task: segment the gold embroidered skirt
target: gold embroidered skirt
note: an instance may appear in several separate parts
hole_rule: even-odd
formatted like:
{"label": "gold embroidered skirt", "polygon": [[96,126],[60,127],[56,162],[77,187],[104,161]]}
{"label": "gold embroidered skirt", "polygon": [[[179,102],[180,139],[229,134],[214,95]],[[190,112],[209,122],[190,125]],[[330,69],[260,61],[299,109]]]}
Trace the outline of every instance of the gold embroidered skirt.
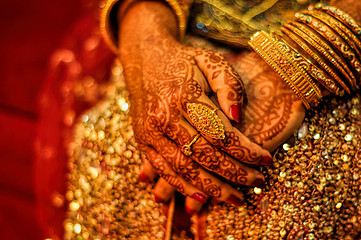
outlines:
{"label": "gold embroidered skirt", "polygon": [[[361,231],[361,132],[360,97],[356,94],[349,98],[328,100],[308,115],[299,129],[290,140],[279,148],[274,157],[274,167],[261,169],[267,180],[267,187],[262,190],[249,189],[246,197],[247,201],[242,207],[234,207],[226,203],[209,207],[203,215],[207,225],[204,233],[197,232],[209,239],[359,239]],[[128,110],[128,101],[120,64],[116,64],[112,70],[114,82],[109,89],[107,99],[83,115],[76,128],[74,140],[69,149],[71,157],[69,162],[68,187],[66,198],[70,204],[65,224],[65,239],[163,239],[166,233],[165,226],[166,218],[159,204],[155,203],[151,190],[153,185],[137,182],[143,157],[136,148]]]}

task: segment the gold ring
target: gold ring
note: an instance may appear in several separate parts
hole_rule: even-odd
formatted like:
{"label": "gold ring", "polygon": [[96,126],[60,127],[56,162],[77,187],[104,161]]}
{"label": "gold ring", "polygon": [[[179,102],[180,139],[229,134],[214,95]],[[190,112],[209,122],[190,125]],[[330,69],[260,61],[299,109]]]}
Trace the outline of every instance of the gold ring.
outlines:
{"label": "gold ring", "polygon": [[188,114],[190,118],[192,124],[203,136],[214,139],[225,139],[224,127],[221,120],[216,112],[219,108],[212,109],[202,104],[196,103],[187,103],[186,105]]}
{"label": "gold ring", "polygon": [[181,150],[182,150],[183,153],[187,156],[191,156],[193,152],[192,151],[191,147],[197,140],[200,136],[200,134],[198,133],[189,144],[184,145]]}

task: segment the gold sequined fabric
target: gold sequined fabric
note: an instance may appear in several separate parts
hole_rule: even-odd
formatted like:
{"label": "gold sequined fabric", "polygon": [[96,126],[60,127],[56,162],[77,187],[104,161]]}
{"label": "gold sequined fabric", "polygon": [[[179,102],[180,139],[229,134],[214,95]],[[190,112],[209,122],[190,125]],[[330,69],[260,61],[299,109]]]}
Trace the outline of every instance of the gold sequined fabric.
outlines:
{"label": "gold sequined fabric", "polygon": [[65,239],[163,239],[165,234],[165,223],[166,219],[159,204],[155,203],[151,190],[153,185],[138,182],[141,163],[141,156],[135,144],[128,111],[129,107],[121,67],[118,63],[112,70],[114,83],[109,89],[107,99],[83,115],[81,120],[77,125],[73,142],[70,147],[70,155],[68,181],[68,190],[65,196],[69,203],[69,208],[64,226],[65,230]]}
{"label": "gold sequined fabric", "polygon": [[325,100],[323,104],[313,111],[309,113],[301,126],[290,141],[282,145],[274,156],[274,167],[261,169],[267,180],[267,187],[262,190],[257,188],[250,189],[246,197],[247,203],[237,208],[227,204],[208,207],[207,224],[206,234],[208,239],[295,239],[299,240],[328,239],[361,239],[361,114],[360,95],[356,94],[352,97]]}
{"label": "gold sequined fabric", "polygon": [[[286,20],[290,20],[297,11],[307,8],[309,4],[314,4],[321,1],[317,0],[244,0],[202,0],[196,2],[191,13],[193,17],[191,23],[192,30],[203,35],[237,47],[247,47],[247,43],[250,37],[256,32],[260,30],[271,31],[278,31],[280,27]],[[320,2],[326,3],[330,1],[325,0]]]}

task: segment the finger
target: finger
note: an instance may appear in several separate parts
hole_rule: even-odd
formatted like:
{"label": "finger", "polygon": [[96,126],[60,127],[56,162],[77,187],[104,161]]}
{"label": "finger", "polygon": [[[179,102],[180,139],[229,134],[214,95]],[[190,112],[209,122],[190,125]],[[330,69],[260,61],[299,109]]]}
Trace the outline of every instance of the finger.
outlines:
{"label": "finger", "polygon": [[[140,147],[161,178],[159,180],[156,186],[155,194],[158,194],[159,200],[165,200],[165,201],[169,200],[173,192],[164,182],[166,182],[175,189],[184,195],[192,197],[204,203],[208,202],[207,201],[207,195],[198,188],[190,183],[186,181],[173,170],[173,169],[168,163],[156,150],[149,146],[141,145]],[[164,191],[165,193],[161,194],[163,185],[165,187]]]}
{"label": "finger", "polygon": [[187,214],[191,216],[195,214],[201,210],[202,209],[203,203],[200,202],[192,198],[188,197],[186,197],[185,203],[185,207]]}
{"label": "finger", "polygon": [[139,181],[144,182],[148,182],[152,181],[157,177],[157,173],[155,169],[153,167],[149,162],[148,160],[144,158],[143,160],[143,164],[141,170],[140,176],[139,177]]}
{"label": "finger", "polygon": [[162,178],[159,178],[156,184],[154,189],[154,193],[155,199],[157,203],[165,203],[169,202],[173,195],[176,190],[176,188],[171,185],[166,181]]}
{"label": "finger", "polygon": [[[196,162],[206,169],[217,174],[222,177],[236,183],[244,185],[263,187],[265,181],[264,177],[260,172],[241,163],[230,156],[221,150],[211,145],[208,140],[201,136],[192,144],[191,149],[192,153],[190,157]],[[179,129],[176,135],[172,134],[168,136],[179,146],[188,145],[198,133],[183,117],[177,123],[173,123],[174,127],[171,128],[173,134],[175,129]],[[200,170],[198,166],[190,161],[184,154],[180,154],[180,156],[174,157],[177,165],[173,166],[177,171],[180,174],[188,180],[189,179],[185,175],[190,174],[194,171],[193,176],[189,177],[192,180],[197,173],[202,179],[212,177]],[[157,142],[162,142],[169,145],[174,144],[172,141],[166,139]],[[222,183],[216,180],[215,185],[222,185]],[[209,194],[214,197],[216,194]],[[175,148],[173,152],[178,151]],[[185,168],[182,166],[191,166]],[[210,193],[204,191],[208,194]]]}
{"label": "finger", "polygon": [[[171,140],[164,136],[158,138],[152,143],[155,149],[166,159],[167,159],[172,166],[174,170],[188,182],[193,185],[200,189],[209,196],[216,197],[221,201],[225,201],[234,204],[240,204],[244,199],[243,194],[239,192],[232,187],[204,169],[198,164],[190,158],[184,155],[175,143]],[[237,179],[240,179],[243,184],[247,178],[241,178],[245,176],[243,175]],[[225,166],[230,170],[228,171],[233,171],[232,168],[234,166]],[[190,196],[196,199],[198,198],[195,195]],[[214,169],[214,173],[218,171],[218,169]],[[250,167],[250,171],[257,171],[252,169]],[[264,182],[263,174],[262,176]]]}
{"label": "finger", "polygon": [[198,53],[195,57],[196,62],[199,68],[203,73],[207,80],[213,92],[217,93],[217,97],[221,108],[228,118],[238,122],[240,122],[242,105],[243,101],[244,91],[244,86],[242,81],[239,75],[227,61],[220,54],[210,50],[202,50],[197,52]]}
{"label": "finger", "polygon": [[[272,158],[269,152],[258,145],[252,142],[237,129],[233,127],[225,114],[221,111],[215,111],[212,116],[218,116],[221,122],[220,128],[224,130],[225,138],[223,139],[215,139],[209,134],[205,130],[197,129],[210,143],[212,145],[223,150],[238,160],[242,162],[253,164],[270,165],[273,163]],[[217,108],[213,102],[202,92],[194,102],[188,102],[190,98],[186,97],[180,101],[183,116],[195,127],[198,125],[205,126],[210,125],[205,129],[209,132],[214,131],[215,127],[214,125],[216,121],[210,119],[205,123],[203,119],[199,120],[199,118],[203,118],[207,115],[211,115],[211,111]],[[210,110],[207,112],[199,113],[199,109],[193,107],[195,103],[198,106],[202,106]]]}

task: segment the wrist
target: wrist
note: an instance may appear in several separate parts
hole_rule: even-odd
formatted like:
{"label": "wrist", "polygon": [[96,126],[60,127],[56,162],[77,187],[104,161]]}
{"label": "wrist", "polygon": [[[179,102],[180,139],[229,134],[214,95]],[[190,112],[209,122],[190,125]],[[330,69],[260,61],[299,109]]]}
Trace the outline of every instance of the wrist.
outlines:
{"label": "wrist", "polygon": [[157,40],[167,38],[176,40],[178,29],[176,17],[170,7],[164,3],[153,1],[139,1],[141,2],[136,2],[128,6],[127,9],[120,9],[118,14],[119,32],[119,43],[120,49],[124,49],[136,46],[139,48],[149,48],[152,44],[156,44]]}

